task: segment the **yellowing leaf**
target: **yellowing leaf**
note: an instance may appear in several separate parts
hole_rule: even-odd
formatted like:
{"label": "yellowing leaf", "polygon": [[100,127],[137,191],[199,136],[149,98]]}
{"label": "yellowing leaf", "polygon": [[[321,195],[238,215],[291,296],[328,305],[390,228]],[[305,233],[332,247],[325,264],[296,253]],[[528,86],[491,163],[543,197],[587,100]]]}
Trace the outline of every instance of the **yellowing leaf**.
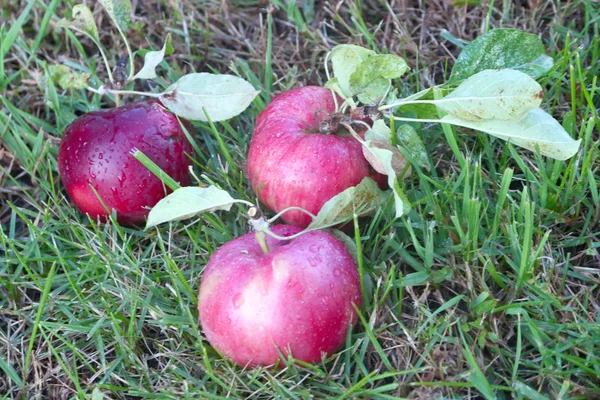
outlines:
{"label": "yellowing leaf", "polygon": [[443,117],[442,122],[478,130],[533,151],[538,147],[543,155],[559,160],[566,160],[577,153],[581,140],[574,140],[552,116],[540,109],[535,109],[527,114],[523,119],[516,121],[489,120],[485,121],[467,121],[450,114]]}
{"label": "yellowing leaf", "polygon": [[539,107],[543,98],[543,91],[541,87],[535,80],[525,73],[509,69],[501,70],[484,70],[472,76],[459,85],[456,89],[442,99],[434,102],[439,108],[460,118],[472,121],[495,119],[504,120],[518,120],[522,118],[530,111]]}
{"label": "yellowing leaf", "polygon": [[364,178],[358,185],[347,189],[335,196],[325,203],[315,218],[307,228],[307,230],[321,229],[342,224],[352,219],[355,213],[359,215],[366,215],[374,211],[382,205],[387,198],[386,194],[378,187],[377,183],[370,178]]}

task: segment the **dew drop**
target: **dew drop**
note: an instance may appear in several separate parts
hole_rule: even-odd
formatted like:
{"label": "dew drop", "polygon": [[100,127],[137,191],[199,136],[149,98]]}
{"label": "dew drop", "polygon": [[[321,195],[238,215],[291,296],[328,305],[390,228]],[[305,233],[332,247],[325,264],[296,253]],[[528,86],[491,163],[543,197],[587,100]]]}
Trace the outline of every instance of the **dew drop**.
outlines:
{"label": "dew drop", "polygon": [[311,267],[316,267],[317,263],[315,259],[313,258],[308,258],[308,261]]}
{"label": "dew drop", "polygon": [[335,268],[333,272],[334,276],[340,276],[341,272],[342,271],[338,268]]}
{"label": "dew drop", "polygon": [[237,309],[243,305],[245,301],[245,300],[242,294],[241,293],[237,293],[233,298],[233,304],[236,309]]}
{"label": "dew drop", "polygon": [[287,283],[287,287],[293,287],[297,285],[298,281],[296,279],[292,278],[291,277]]}

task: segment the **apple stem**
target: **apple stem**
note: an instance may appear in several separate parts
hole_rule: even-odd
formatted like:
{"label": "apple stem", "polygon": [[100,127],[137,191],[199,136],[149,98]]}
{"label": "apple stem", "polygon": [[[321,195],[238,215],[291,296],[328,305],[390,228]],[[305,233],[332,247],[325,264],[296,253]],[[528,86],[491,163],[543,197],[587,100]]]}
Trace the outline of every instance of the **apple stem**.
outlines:
{"label": "apple stem", "polygon": [[263,215],[260,209],[256,206],[252,206],[248,211],[248,215],[250,218],[249,223],[255,231],[255,236],[264,254],[267,254],[269,251],[268,243],[267,243],[265,231],[269,231],[269,223]]}
{"label": "apple stem", "polygon": [[255,231],[255,236],[264,254],[266,254],[270,252],[267,241],[265,233],[261,231],[257,231],[256,233]]}

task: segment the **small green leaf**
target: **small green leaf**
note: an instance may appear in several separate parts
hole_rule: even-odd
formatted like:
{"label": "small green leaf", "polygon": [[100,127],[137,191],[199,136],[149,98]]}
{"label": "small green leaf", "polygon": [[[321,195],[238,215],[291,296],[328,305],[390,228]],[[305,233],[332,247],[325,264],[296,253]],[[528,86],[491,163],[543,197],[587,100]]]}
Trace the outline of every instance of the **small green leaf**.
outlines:
{"label": "small green leaf", "polygon": [[72,20],[61,19],[57,24],[57,27],[74,28],[88,35],[93,40],[96,42],[100,41],[97,27],[91,10],[85,4],[78,4],[73,7],[72,12]]}
{"label": "small green leaf", "polygon": [[538,147],[543,155],[559,160],[566,160],[577,153],[581,140],[574,140],[552,116],[540,109],[535,109],[527,114],[523,119],[516,121],[489,120],[485,121],[467,121],[450,114],[443,117],[442,122],[478,130],[533,151]]}
{"label": "small green leaf", "polygon": [[207,121],[205,110],[212,121],[221,121],[229,119],[242,113],[259,93],[252,85],[243,79],[232,75],[218,75],[207,73],[191,73],[181,78],[160,95],[160,101],[174,113],[186,119],[194,120]]}
{"label": "small green leaf", "polygon": [[86,73],[77,72],[68,67],[64,65],[51,65],[48,69],[50,79],[57,84],[64,90],[71,89],[86,89],[88,81],[90,77],[90,74]]}
{"label": "small green leaf", "polygon": [[102,400],[104,399],[104,395],[100,390],[100,389],[96,387],[93,391],[91,396],[91,400]]}
{"label": "small green leaf", "polygon": [[387,125],[384,120],[380,119],[374,121],[373,126],[366,131],[364,139],[367,140],[376,140],[391,143],[392,136],[391,133],[391,129]]}
{"label": "small green leaf", "polygon": [[165,55],[172,54],[174,50],[172,44],[172,38],[171,33],[168,33],[163,46],[161,50],[157,51],[151,51],[147,52],[144,58],[144,64],[142,68],[132,79],[153,79],[157,77],[155,69],[158,65],[163,59]]}
{"label": "small green leaf", "polygon": [[403,287],[416,286],[421,285],[426,283],[430,276],[430,272],[426,270],[416,272],[405,275],[402,279],[401,286]]}
{"label": "small green leaf", "polygon": [[430,166],[428,154],[424,144],[417,132],[410,124],[403,124],[398,129],[396,133],[397,137],[397,142],[401,149],[407,154],[411,161],[423,169],[430,170]]}
{"label": "small green leaf", "polygon": [[469,77],[481,71],[488,69],[499,69],[508,68],[519,69],[535,78],[543,75],[553,66],[545,53],[545,48],[538,36],[515,29],[503,29],[493,29],[477,38],[462,50],[453,68],[450,81],[455,82]]}
{"label": "small green leaf", "polygon": [[176,190],[158,202],[149,213],[147,222],[146,229],[150,228],[165,222],[176,221],[192,217],[200,213],[221,210],[228,211],[236,200],[231,197],[228,192],[212,186],[206,188],[198,187],[182,187]]}
{"label": "small green leaf", "polygon": [[397,56],[388,54],[386,55],[373,55],[360,63],[350,77],[350,93],[353,95],[358,95],[359,100],[364,104],[370,104],[375,103],[386,95],[390,87],[390,80],[398,78],[405,74],[410,69],[403,59]]}
{"label": "small green leaf", "polygon": [[525,73],[509,69],[500,70],[484,70],[468,78],[449,94],[435,103],[439,108],[462,119],[474,121],[493,119],[506,120],[518,120],[522,118],[530,111],[539,107],[543,98],[543,89],[535,80]]}
{"label": "small green leaf", "polygon": [[350,77],[360,63],[367,59],[368,57],[376,55],[374,51],[355,45],[346,44],[336,46],[332,49],[327,58],[332,62],[334,77],[337,78],[337,82],[345,99],[354,96],[350,89]]}
{"label": "small green leaf", "polygon": [[307,230],[321,229],[338,225],[346,222],[353,218],[354,214],[361,216],[366,215],[374,211],[382,205],[388,197],[378,186],[377,183],[370,178],[364,178],[357,186],[351,187],[338,194],[325,203],[315,218],[307,228]]}
{"label": "small green leaf", "polygon": [[132,6],[130,0],[98,0],[103,6],[110,17],[119,29],[123,32],[127,31],[129,24],[131,20],[132,10]]}

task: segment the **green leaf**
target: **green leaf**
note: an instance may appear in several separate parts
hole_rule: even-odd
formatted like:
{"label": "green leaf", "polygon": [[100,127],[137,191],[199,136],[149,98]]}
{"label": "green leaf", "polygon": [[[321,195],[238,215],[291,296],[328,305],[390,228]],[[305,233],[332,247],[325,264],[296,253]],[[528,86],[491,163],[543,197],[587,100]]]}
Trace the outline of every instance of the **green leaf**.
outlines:
{"label": "green leaf", "polygon": [[380,189],[375,181],[370,178],[365,178],[356,186],[348,188],[325,203],[315,218],[307,228],[307,230],[321,229],[338,225],[344,223],[353,218],[354,214],[361,216],[371,213],[381,206],[387,200],[387,195]]}
{"label": "green leaf", "polygon": [[505,68],[520,69],[534,78],[541,76],[547,72],[553,64],[545,54],[545,49],[541,40],[535,35],[526,33],[516,29],[502,29],[494,29],[479,37],[462,50],[453,68],[450,81],[455,82],[469,77],[481,71],[488,69],[501,69]]}
{"label": "green leaf", "polygon": [[365,140],[376,140],[391,143],[392,136],[391,135],[391,129],[387,125],[384,120],[380,119],[374,121],[373,126],[366,131],[365,136]]}
{"label": "green leaf", "polygon": [[182,187],[176,190],[158,202],[149,213],[147,222],[146,229],[165,222],[176,221],[192,217],[200,213],[221,210],[228,211],[236,200],[231,197],[228,192],[212,186],[206,188],[198,187]]}
{"label": "green leaf", "polygon": [[127,31],[129,24],[131,20],[132,10],[132,6],[130,0],[98,0],[103,6],[110,17],[119,29],[123,32]]}
{"label": "green leaf", "polygon": [[397,143],[403,152],[403,153],[408,155],[410,161],[414,163],[423,169],[430,170],[430,166],[428,154],[424,144],[417,132],[410,124],[403,124],[398,128],[396,133],[397,139]]}
{"label": "green leaf", "polygon": [[[400,106],[400,115],[421,119],[438,119],[438,109],[434,104],[422,103],[418,103],[416,104],[404,104]],[[407,101],[420,100],[434,100],[433,92],[432,88],[428,88],[407,97],[401,99],[397,99],[388,103],[399,103]]]}
{"label": "green leaf", "polygon": [[184,76],[168,88],[160,97],[161,102],[174,113],[186,119],[194,120],[207,121],[204,109],[212,121],[221,121],[229,119],[242,113],[259,93],[252,85],[243,79],[232,75],[218,75],[207,73],[193,73]]}
{"label": "green leaf", "polygon": [[163,46],[161,50],[157,51],[151,51],[147,52],[144,58],[144,64],[142,68],[132,79],[153,79],[157,77],[155,70],[158,65],[163,59],[165,55],[172,54],[174,50],[172,44],[172,38],[171,33],[168,33]]}
{"label": "green leaf", "polygon": [[442,99],[434,102],[439,108],[462,119],[474,121],[494,119],[505,120],[520,120],[530,111],[539,107],[543,98],[543,89],[535,80],[525,73],[509,69],[501,70],[484,70],[472,76],[459,85],[456,89]]}
{"label": "green leaf", "polygon": [[331,229],[330,232],[339,240],[343,242],[346,247],[356,263],[358,263],[358,252],[356,242],[350,237],[343,232],[339,230],[335,229]]}
{"label": "green leaf", "polygon": [[68,67],[64,65],[53,65],[48,68],[49,78],[63,89],[65,90],[70,89],[86,89],[88,81],[90,77],[90,74],[86,73],[77,72]]}
{"label": "green leaf", "polygon": [[350,77],[350,93],[353,95],[358,95],[359,100],[364,104],[370,104],[375,103],[386,95],[390,87],[390,80],[398,78],[405,74],[410,69],[403,59],[397,56],[396,55],[373,55],[360,63]]}
{"label": "green leaf", "polygon": [[61,19],[57,24],[57,27],[74,28],[86,34],[97,43],[100,42],[98,31],[92,12],[89,7],[83,4],[78,4],[73,7],[72,12],[72,20]]}
{"label": "green leaf", "polygon": [[535,109],[527,114],[523,119],[516,121],[489,120],[485,121],[467,121],[450,114],[443,117],[442,122],[478,130],[533,151],[539,146],[540,152],[544,155],[559,160],[564,160],[568,159],[577,153],[581,140],[574,140],[552,116],[540,109]]}
{"label": "green leaf", "polygon": [[332,49],[327,58],[332,62],[334,77],[337,78],[337,81],[342,93],[342,97],[349,98],[353,96],[350,89],[350,77],[360,63],[367,59],[368,57],[376,55],[374,51],[355,45],[346,44],[336,46]]}
{"label": "green leaf", "polygon": [[[338,79],[334,77],[329,80],[325,83],[324,87],[332,90],[338,95],[343,98],[345,97],[345,96],[339,84]],[[346,99],[346,100],[350,105],[352,108],[356,108],[356,103],[354,101],[351,97],[347,98]]]}
{"label": "green leaf", "polygon": [[104,399],[104,395],[100,390],[100,389],[96,387],[93,391],[91,396],[91,400],[102,400]]}

